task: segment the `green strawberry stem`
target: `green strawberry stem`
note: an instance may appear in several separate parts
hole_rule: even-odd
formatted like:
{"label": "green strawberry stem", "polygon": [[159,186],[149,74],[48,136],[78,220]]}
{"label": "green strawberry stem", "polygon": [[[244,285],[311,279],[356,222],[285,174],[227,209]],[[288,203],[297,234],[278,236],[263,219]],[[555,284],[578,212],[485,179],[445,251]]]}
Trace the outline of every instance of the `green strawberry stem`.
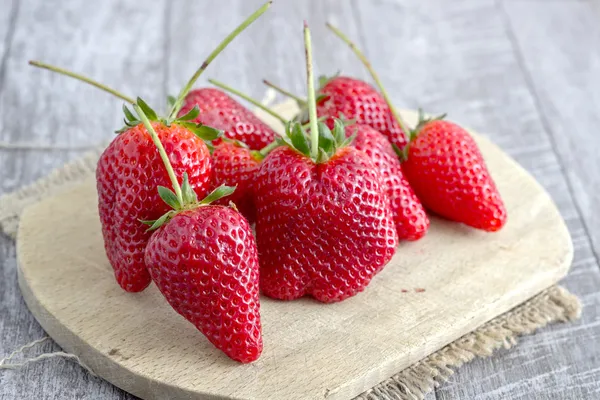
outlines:
{"label": "green strawberry stem", "polygon": [[260,102],[241,92],[221,82],[217,81],[213,79],[208,79],[209,82],[227,92],[229,92],[247,101],[270,115],[279,120],[282,124],[286,124],[287,120],[283,117]]}
{"label": "green strawberry stem", "polygon": [[243,31],[257,19],[271,6],[272,0],[267,2],[257,10],[244,21],[219,44],[202,64],[190,79],[181,91],[174,104],[169,115],[169,120],[175,119],[183,104],[185,98],[198,78],[208,66],[229,44],[229,43]]}
{"label": "green strawberry stem", "polygon": [[273,89],[277,92],[296,101],[299,104],[306,104],[306,100],[302,99],[301,98],[286,90],[276,85],[269,81],[263,79],[263,83],[267,86]]}
{"label": "green strawberry stem", "polygon": [[340,31],[340,30],[329,23],[326,23],[326,26],[344,42],[348,45],[355,54],[361,61],[367,69],[375,82],[389,107],[394,117],[406,136],[411,135],[407,125],[403,120],[395,108],[388,95],[381,81],[370,63],[366,57],[347,36]]}
{"label": "green strawberry stem", "polygon": [[178,201],[181,207],[183,207],[185,203],[184,202],[182,190],[167,154],[157,134],[145,113],[143,111],[136,103],[132,106],[137,113],[150,135],[159,152],[161,158],[169,176]]}
{"label": "green strawberry stem", "polygon": [[318,158],[319,148],[319,135],[316,105],[312,59],[312,45],[311,41],[310,30],[306,21],[304,21],[304,37],[306,57],[307,82],[308,108],[309,108],[311,145],[311,157],[316,160]]}
{"label": "green strawberry stem", "polygon": [[121,93],[98,82],[84,76],[67,70],[62,68],[41,62],[31,60],[29,64],[36,67],[48,70],[64,75],[68,76],[87,83],[111,94],[131,104],[135,104],[137,102],[135,100]]}
{"label": "green strawberry stem", "polygon": [[277,140],[275,140],[269,144],[261,149],[259,152],[261,155],[261,156],[265,157],[267,155],[274,149],[280,145]]}

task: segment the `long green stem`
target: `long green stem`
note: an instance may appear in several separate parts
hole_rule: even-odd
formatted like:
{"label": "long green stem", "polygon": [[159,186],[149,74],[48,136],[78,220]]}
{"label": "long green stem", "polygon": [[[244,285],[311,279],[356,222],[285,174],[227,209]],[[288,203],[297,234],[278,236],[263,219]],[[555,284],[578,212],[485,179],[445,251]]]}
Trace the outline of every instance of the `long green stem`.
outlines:
{"label": "long green stem", "polygon": [[169,117],[170,120],[175,119],[182,106],[184,99],[189,92],[196,81],[208,66],[229,44],[236,37],[244,30],[264,13],[272,4],[272,0],[267,2],[251,15],[244,21],[219,44],[202,64],[190,79],[181,91],[172,107]]}
{"label": "long green stem", "polygon": [[135,104],[135,100],[121,93],[98,82],[84,76],[62,68],[41,62],[31,60],[29,64],[36,67],[48,70],[64,75],[71,77],[89,84],[107,92],[131,104]]}
{"label": "long green stem", "polygon": [[242,98],[265,112],[277,119],[284,124],[288,121],[286,119],[260,102],[241,92],[221,82],[217,81],[213,79],[208,79],[209,82],[218,87],[224,90]]}
{"label": "long green stem", "polygon": [[304,23],[304,36],[306,56],[307,84],[307,99],[310,120],[311,150],[311,157],[316,160],[318,155],[318,140],[319,136],[318,129],[318,124],[316,108],[316,103],[313,72],[312,59],[312,48],[310,30],[306,21]]}
{"label": "long green stem", "polygon": [[265,156],[271,152],[269,151],[271,151],[278,146],[279,146],[277,139],[266,146],[262,148],[259,152],[262,156]]}
{"label": "long green stem", "polygon": [[184,204],[183,196],[181,187],[177,179],[174,171],[170,161],[166,152],[157,134],[148,118],[142,110],[137,104],[134,104],[133,107],[137,113],[141,120],[144,125],[151,136],[153,142],[157,148],[159,152],[161,158],[166,169],[176,195],[180,205],[183,206]]}
{"label": "long green stem", "polygon": [[290,92],[276,85],[269,81],[263,79],[263,83],[267,86],[273,89],[279,93],[294,100],[300,104],[305,104],[306,100],[302,99],[298,96],[297,96]]}
{"label": "long green stem", "polygon": [[396,110],[381,81],[370,63],[363,53],[362,53],[350,39],[337,28],[327,22],[326,26],[343,41],[348,45],[355,54],[362,62],[369,72],[378,87],[390,109],[394,117],[405,134],[405,135],[409,135],[410,131],[407,125]]}

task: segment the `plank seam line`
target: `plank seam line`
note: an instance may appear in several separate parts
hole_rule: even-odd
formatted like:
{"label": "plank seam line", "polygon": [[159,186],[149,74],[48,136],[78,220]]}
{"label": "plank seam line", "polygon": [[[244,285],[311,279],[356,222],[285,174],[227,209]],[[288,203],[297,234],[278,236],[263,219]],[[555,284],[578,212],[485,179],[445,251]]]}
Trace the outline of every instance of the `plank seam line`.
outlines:
{"label": "plank seam line", "polygon": [[506,33],[513,49],[517,62],[521,68],[525,82],[531,95],[542,126],[549,139],[553,153],[556,157],[558,166],[567,186],[569,192],[569,196],[577,213],[578,218],[581,222],[584,231],[586,235],[586,240],[594,257],[597,266],[600,270],[600,257],[595,249],[590,230],[588,224],[583,215],[582,210],[574,194],[573,186],[565,168],[563,160],[558,150],[558,146],[552,133],[553,131],[548,120],[542,110],[540,98],[533,82],[531,71],[527,67],[507,12],[503,0],[496,0],[498,7],[501,11]]}
{"label": "plank seam line", "polygon": [[8,60],[12,49],[12,45],[16,28],[16,21],[18,17],[20,0],[13,0],[10,15],[9,25],[7,33],[4,42],[4,52],[0,61],[0,93],[2,93],[4,86],[5,77],[7,66]]}

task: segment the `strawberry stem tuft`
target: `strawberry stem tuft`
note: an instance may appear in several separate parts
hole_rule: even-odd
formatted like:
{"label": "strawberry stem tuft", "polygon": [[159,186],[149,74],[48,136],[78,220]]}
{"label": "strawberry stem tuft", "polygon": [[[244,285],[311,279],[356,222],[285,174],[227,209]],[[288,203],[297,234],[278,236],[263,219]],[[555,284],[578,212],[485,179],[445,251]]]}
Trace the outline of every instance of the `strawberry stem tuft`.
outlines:
{"label": "strawberry stem tuft", "polygon": [[310,153],[312,158],[316,160],[318,158],[319,150],[319,135],[318,122],[316,108],[313,67],[312,62],[312,47],[310,30],[306,21],[304,21],[304,36],[306,59],[307,83],[307,101],[310,119],[310,126],[311,148]]}
{"label": "strawberry stem tuft", "polygon": [[208,66],[230,43],[236,37],[257,19],[271,6],[272,1],[268,1],[246,19],[218,45],[208,57],[196,71],[181,91],[173,105],[169,115],[169,120],[175,119],[183,104],[185,98],[198,78]]}
{"label": "strawberry stem tuft", "polygon": [[337,28],[330,23],[326,23],[326,26],[337,36],[344,42],[347,44],[368,70],[389,107],[394,117],[406,136],[410,134],[410,130],[393,105],[379,77],[366,57],[348,37]]}
{"label": "strawberry stem tuft", "polygon": [[131,104],[135,104],[137,102],[135,100],[107,86],[82,75],[76,73],[59,67],[38,61],[30,60],[29,64],[36,67],[48,70],[64,75],[71,77],[89,84],[113,95]]}
{"label": "strawberry stem tuft", "polygon": [[225,91],[233,94],[245,100],[272,116],[278,120],[284,125],[287,121],[285,118],[274,111],[257,100],[223,83],[213,79],[208,79],[209,82],[214,85]]}

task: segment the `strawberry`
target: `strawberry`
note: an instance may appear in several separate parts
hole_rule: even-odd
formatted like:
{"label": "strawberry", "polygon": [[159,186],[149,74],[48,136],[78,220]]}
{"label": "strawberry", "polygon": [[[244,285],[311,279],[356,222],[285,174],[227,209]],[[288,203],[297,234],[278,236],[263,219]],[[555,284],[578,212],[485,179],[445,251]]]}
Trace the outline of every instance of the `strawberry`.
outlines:
{"label": "strawberry", "polygon": [[227,141],[223,141],[215,147],[212,156],[212,174],[211,187],[215,188],[222,185],[232,186],[236,186],[235,192],[229,197],[219,200],[216,204],[228,205],[229,201],[233,202],[241,213],[247,218],[250,223],[254,222],[256,218],[256,213],[253,198],[253,187],[255,176],[259,168],[262,157],[259,153],[250,150],[239,143]]}
{"label": "strawberry", "polygon": [[[210,185],[210,162],[208,148],[201,139],[214,140],[221,134],[218,130],[192,122],[200,114],[197,106],[184,113],[179,113],[185,98],[194,83],[211,62],[235,37],[269,8],[270,0],[257,10],[232,32],[209,56],[184,87],[177,98],[172,100],[168,117],[160,117],[141,99],[134,100],[100,83],[66,70],[43,63],[31,61],[30,64],[81,80],[116,96],[131,104],[139,117],[143,116],[149,121],[140,121],[128,108],[124,107],[126,126],[116,133],[120,133],[100,157],[96,174],[99,199],[99,211],[107,256],[114,270],[117,281],[126,291],[135,292],[143,290],[150,282],[150,276],[145,266],[143,254],[149,235],[140,220],[154,219],[166,211],[154,191],[157,185],[166,183],[168,177],[172,182],[177,183],[175,176],[189,176],[189,188],[203,197]],[[181,192],[176,196],[181,199]]]}
{"label": "strawberry", "polygon": [[327,24],[334,33],[351,48],[369,71],[386,101],[395,119],[405,132],[410,132],[409,143],[403,148],[395,148],[404,162],[402,167],[406,177],[423,205],[428,209],[446,218],[486,231],[497,231],[506,223],[507,215],[503,202],[492,178],[488,171],[483,158],[474,140],[464,129],[453,123],[441,120],[444,116],[425,120],[421,114],[415,130],[410,131],[395,109],[381,82],[365,56],[358,49],[339,29]]}
{"label": "strawberry", "polygon": [[[107,256],[114,269],[116,279],[123,289],[132,292],[142,291],[151,281],[144,262],[144,250],[150,234],[140,220],[156,219],[168,210],[160,200],[156,191],[156,186],[169,184],[169,176],[160,161],[160,156],[146,128],[140,124],[130,128],[115,138],[101,156],[96,171],[99,213]],[[153,126],[168,154],[176,174],[181,177],[184,172],[188,173],[191,185],[199,196],[204,197],[210,186],[210,155],[207,147],[202,140],[189,130],[175,124],[169,127],[155,122]]]}
{"label": "strawberry", "polygon": [[424,236],[429,226],[429,220],[421,203],[405,178],[398,158],[392,146],[385,136],[369,126],[356,124],[347,128],[347,136],[355,136],[352,146],[366,153],[376,167],[381,173],[390,203],[399,239],[404,240],[417,240]]}
{"label": "strawberry", "polygon": [[202,88],[190,92],[185,99],[184,105],[181,111],[182,115],[190,111],[193,107],[198,106],[201,112],[195,121],[204,124],[223,130],[225,137],[245,143],[251,150],[259,150],[272,142],[275,138],[276,133],[249,110],[221,90],[210,88]]}
{"label": "strawberry", "polygon": [[415,192],[426,208],[448,219],[464,223],[470,226],[487,231],[497,231],[506,223],[507,213],[500,195],[491,176],[488,171],[484,160],[473,138],[461,127],[451,122],[440,120],[421,121],[413,134],[406,154],[406,160],[403,164],[403,169]]}
{"label": "strawberry", "polygon": [[273,150],[261,164],[255,183],[255,199],[257,210],[256,234],[261,268],[261,287],[265,295],[278,299],[289,300],[308,295],[327,303],[343,300],[363,290],[377,272],[381,270],[393,255],[397,244],[397,236],[389,204],[380,174],[366,154],[348,145],[350,141],[345,135],[343,124],[337,122],[333,134],[325,124],[317,122],[312,70],[310,32],[305,22],[305,31],[310,121],[310,147],[303,127],[298,123],[288,124],[281,140],[285,146]]}
{"label": "strawberry", "polygon": [[243,363],[255,361],[260,356],[263,347],[259,309],[259,266],[255,239],[249,224],[241,215],[229,207],[203,205],[193,209],[180,212],[152,235],[145,252],[145,261],[153,280],[170,305],[204,334],[213,345],[224,352],[228,357]]}

